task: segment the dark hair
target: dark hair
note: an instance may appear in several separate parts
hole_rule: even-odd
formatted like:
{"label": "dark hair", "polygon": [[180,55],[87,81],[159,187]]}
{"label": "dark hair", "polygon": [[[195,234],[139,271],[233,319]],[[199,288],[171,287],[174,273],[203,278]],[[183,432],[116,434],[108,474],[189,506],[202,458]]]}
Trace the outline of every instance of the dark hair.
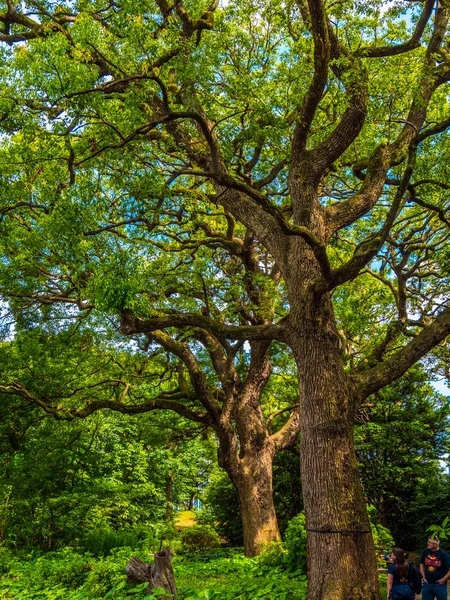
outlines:
{"label": "dark hair", "polygon": [[409,564],[405,557],[404,551],[401,548],[395,547],[392,551],[395,556],[394,565],[395,563],[395,569],[399,576],[401,582],[404,583],[408,581],[409,568]]}

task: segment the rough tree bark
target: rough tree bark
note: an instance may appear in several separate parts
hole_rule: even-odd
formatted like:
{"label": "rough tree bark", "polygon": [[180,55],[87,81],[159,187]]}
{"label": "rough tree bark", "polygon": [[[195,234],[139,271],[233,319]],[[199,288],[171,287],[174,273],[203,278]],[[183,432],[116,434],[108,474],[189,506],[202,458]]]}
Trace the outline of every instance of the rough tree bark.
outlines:
{"label": "rough tree bark", "polygon": [[281,540],[273,498],[272,479],[273,481],[272,467],[275,448],[274,444],[267,433],[261,433],[258,447],[247,448],[241,456],[223,451],[223,446],[219,448],[219,464],[226,470],[238,493],[243,532],[245,555],[250,556],[256,556],[262,551],[265,545]]}
{"label": "rough tree bark", "polygon": [[281,540],[273,499],[272,478],[272,453],[268,450],[257,452],[252,456],[248,456],[242,460],[239,473],[231,477],[238,492],[239,498],[244,538],[244,551],[247,556],[256,556],[268,544]]}
{"label": "rough tree bark", "polygon": [[302,307],[301,327],[290,330],[291,343],[302,378],[300,397],[301,425],[301,443],[300,456],[302,485],[308,535],[308,570],[311,583],[308,600],[340,600],[354,599],[375,600],[379,598],[374,548],[359,476],[353,441],[354,408],[352,394],[342,368],[338,340],[329,303],[322,301],[318,306],[312,301],[308,308]]}
{"label": "rough tree bark", "polygon": [[169,547],[165,547],[164,549],[154,554],[154,561],[151,566],[133,555],[128,562],[126,567],[127,583],[143,583],[148,582],[149,584],[146,589],[146,593],[150,594],[152,589],[157,588],[161,588],[170,594],[174,600],[177,600],[177,590],[172,565],[172,559],[173,553]]}
{"label": "rough tree bark", "polygon": [[272,370],[268,355],[269,344],[265,342],[252,342],[251,347],[251,362],[245,383],[232,391],[232,401],[228,407],[234,411],[234,428],[224,410],[215,428],[219,442],[218,456],[219,464],[228,474],[238,493],[243,530],[245,555],[254,556],[261,552],[265,544],[281,540],[273,499],[272,472],[273,458],[278,451],[295,443],[298,432],[298,410],[293,410],[283,432],[271,435],[261,407],[261,396]]}
{"label": "rough tree bark", "polygon": [[[267,500],[271,487],[269,472],[273,454],[292,438],[296,416],[287,428],[269,436],[254,402],[253,386],[260,390],[264,388],[265,356],[256,348],[254,370],[242,387],[233,369],[234,356],[226,340],[270,343],[274,338],[286,342],[292,349],[298,367],[301,431],[301,470],[308,532],[309,600],[380,600],[375,559],[352,439],[354,415],[360,401],[401,376],[450,333],[450,309],[445,307],[418,331],[413,328],[411,341],[386,357],[389,338],[376,357],[376,364],[354,375],[345,373],[331,299],[333,289],[356,278],[382,247],[407,197],[417,148],[426,137],[448,130],[450,120],[423,129],[429,100],[440,85],[450,80],[448,51],[442,47],[449,16],[448,0],[426,0],[409,41],[391,46],[359,47],[356,51],[339,39],[341,31],[329,22],[324,0],[304,0],[295,2],[313,47],[314,72],[305,95],[293,103],[291,117],[294,125],[288,179],[291,206],[284,213],[249,175],[244,177],[222,158],[217,123],[209,122],[189,80],[177,96],[184,104],[185,112],[173,108],[163,82],[156,75],[151,77],[161,87],[161,94],[155,93],[155,120],[146,124],[146,134],[163,125],[193,168],[175,171],[175,175],[192,175],[210,181],[217,195],[211,199],[246,226],[267,249],[281,272],[288,291],[290,316],[278,325],[247,320],[245,326],[224,325],[205,315],[170,311],[166,316],[155,314],[144,322],[124,311],[120,328],[124,335],[146,334],[184,361],[190,375],[192,386],[206,413],[199,413],[177,401],[181,396],[154,399],[144,407],[102,400],[72,413],[71,417],[83,417],[105,407],[130,414],[168,408],[214,429],[219,437],[221,462],[234,481],[242,501],[248,551],[254,553],[265,528],[277,540],[273,509]],[[434,7],[434,21],[426,52],[418,54],[423,69],[411,84],[411,107],[395,140],[378,145],[371,155],[353,164],[354,175],[363,182],[351,197],[326,208],[319,203],[319,189],[330,170],[356,140],[364,125],[369,99],[368,77],[363,61],[406,53],[419,46]],[[404,170],[384,219],[355,249],[353,256],[343,265],[333,269],[325,250],[330,237],[371,212],[389,181],[388,172],[394,165]],[[169,328],[197,328],[209,334],[211,355],[221,381],[220,398],[210,392],[196,360],[185,344],[170,338],[162,330]],[[339,90],[344,89],[346,107],[331,133],[315,146],[310,136],[316,112],[327,88],[331,73],[339,82]],[[1,40],[12,43],[51,34],[40,23],[16,12],[12,4],[3,20],[7,26]],[[189,39],[195,31],[199,45],[203,28],[212,29],[208,20],[191,18],[181,0],[173,6],[179,20],[180,38]],[[100,57],[94,57],[103,74],[114,78],[93,91],[123,93],[140,79],[118,77]],[[50,414],[57,416],[57,410],[14,383],[4,388],[38,404]],[[76,302],[61,292],[61,296],[29,295],[32,302]],[[183,51],[184,43],[154,63],[157,70]],[[27,29],[25,38],[9,35],[9,25],[16,23]],[[197,141],[191,129],[183,131],[182,120],[191,119],[198,131]],[[165,1],[158,2],[165,22],[171,9]],[[79,166],[100,153],[96,149],[90,157],[82,156]],[[73,155],[67,158],[73,183]],[[128,139],[122,135],[116,147],[124,147]],[[213,12],[219,4],[214,0],[209,8]],[[288,167],[284,158],[280,168]]]}

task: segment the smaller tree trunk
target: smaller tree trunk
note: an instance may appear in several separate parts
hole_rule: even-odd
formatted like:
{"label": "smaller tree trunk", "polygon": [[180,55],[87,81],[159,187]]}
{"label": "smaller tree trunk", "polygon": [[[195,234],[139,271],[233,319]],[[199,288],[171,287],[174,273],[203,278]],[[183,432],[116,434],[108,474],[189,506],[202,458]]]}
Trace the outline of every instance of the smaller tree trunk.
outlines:
{"label": "smaller tree trunk", "polygon": [[230,475],[238,491],[243,529],[245,555],[250,557],[260,554],[265,545],[281,540],[273,498],[272,479],[272,455],[270,451],[262,451],[249,454],[242,460],[238,472]]}
{"label": "smaller tree trunk", "polygon": [[140,583],[149,582],[146,591],[149,594],[153,588],[161,588],[170,594],[174,600],[177,600],[177,590],[172,565],[172,558],[173,554],[169,547],[165,547],[162,551],[155,553],[154,558],[154,562],[151,566],[135,556],[131,557],[126,566],[127,583]]}

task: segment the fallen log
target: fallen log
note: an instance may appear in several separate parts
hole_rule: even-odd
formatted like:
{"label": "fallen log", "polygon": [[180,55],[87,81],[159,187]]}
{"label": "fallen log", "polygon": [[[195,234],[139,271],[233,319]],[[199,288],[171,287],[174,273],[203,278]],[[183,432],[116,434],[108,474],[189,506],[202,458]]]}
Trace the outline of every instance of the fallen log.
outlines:
{"label": "fallen log", "polygon": [[161,588],[171,595],[173,600],[177,600],[177,592],[172,565],[172,558],[173,554],[169,547],[165,547],[164,549],[154,554],[154,561],[152,566],[133,555],[128,562],[126,567],[127,583],[134,584],[149,582],[145,592],[150,593],[153,588]]}

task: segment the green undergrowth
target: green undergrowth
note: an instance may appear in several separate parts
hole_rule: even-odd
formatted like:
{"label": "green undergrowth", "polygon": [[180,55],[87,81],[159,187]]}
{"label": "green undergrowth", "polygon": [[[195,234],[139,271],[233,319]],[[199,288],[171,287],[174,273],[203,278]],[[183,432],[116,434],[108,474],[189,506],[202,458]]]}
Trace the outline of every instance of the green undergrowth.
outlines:
{"label": "green undergrowth", "polygon": [[[162,600],[166,597],[162,590],[154,590],[151,596],[145,593],[145,585],[128,585],[125,581],[124,567],[133,553],[150,562],[150,558],[144,549],[121,548],[114,550],[106,557],[95,557],[91,554],[77,552],[69,548],[40,556],[35,554],[21,555],[0,548],[0,600],[124,600],[129,599]],[[290,573],[285,567],[267,564],[267,559],[246,558],[239,549],[216,549],[203,552],[174,555],[173,564],[180,600],[252,600],[265,599],[290,600],[306,600],[306,576],[299,571]]]}
{"label": "green undergrowth", "polygon": [[[137,554],[144,560],[152,561],[144,550],[137,551],[129,547],[112,550],[107,557],[96,557],[88,553],[81,554],[69,548],[40,556],[32,554],[22,556],[0,549],[0,600],[87,600],[141,598],[148,600],[165,597],[162,591],[154,591],[151,596],[145,594],[145,586],[134,586],[126,584],[124,571],[128,558],[133,554]],[[215,549],[206,552],[186,553],[174,557],[173,564],[180,600],[210,600],[252,599],[304,600],[306,591],[306,575],[287,572],[284,568],[264,565],[257,558],[251,559],[244,557],[241,550],[227,549]]]}
{"label": "green undergrowth", "polygon": [[290,573],[281,567],[267,566],[261,563],[258,558],[251,559],[244,557],[241,551],[230,550],[228,551],[212,551],[194,554],[187,554],[175,558],[174,564],[180,596],[184,600],[192,600],[213,598],[219,600],[244,599],[265,599],[276,598],[280,600],[304,600],[306,596],[306,576],[298,572]]}

